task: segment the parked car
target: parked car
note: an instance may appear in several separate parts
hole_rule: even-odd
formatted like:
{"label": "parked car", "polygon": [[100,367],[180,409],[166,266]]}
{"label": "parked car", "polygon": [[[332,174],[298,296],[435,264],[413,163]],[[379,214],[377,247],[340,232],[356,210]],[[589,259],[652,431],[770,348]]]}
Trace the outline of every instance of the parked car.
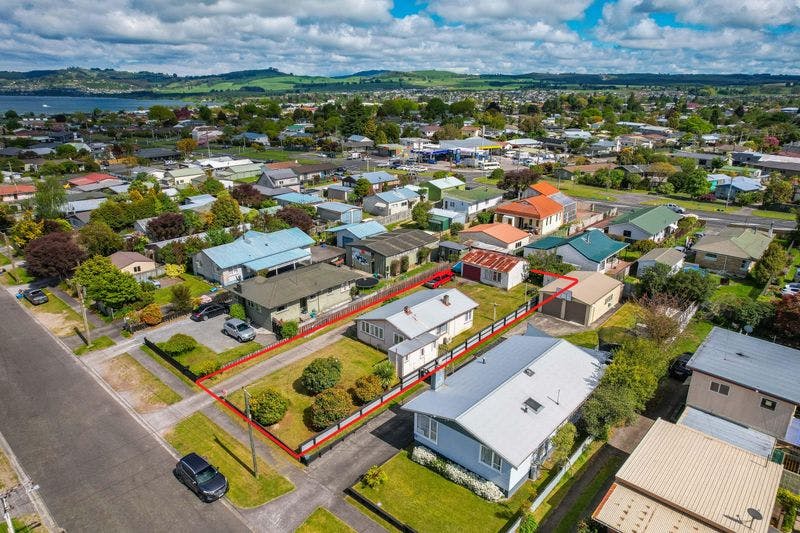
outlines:
{"label": "parked car", "polygon": [[676,213],[683,214],[687,211],[684,208],[676,204],[672,203],[669,203],[664,205],[675,212]]}
{"label": "parked car", "polygon": [[693,355],[691,352],[685,352],[676,358],[669,366],[669,375],[674,378],[683,381],[693,373],[686,365]]}
{"label": "parked car", "polygon": [[256,332],[254,328],[242,320],[235,318],[231,318],[225,322],[222,332],[231,337],[236,339],[240,342],[247,342],[255,339],[256,335]]}
{"label": "parked car", "polygon": [[433,289],[437,288],[449,282],[453,279],[455,275],[452,271],[448,271],[437,274],[433,277],[424,284],[425,287]]}
{"label": "parked car", "polygon": [[191,453],[181,458],[173,471],[174,475],[191,490],[202,500],[206,502],[212,502],[217,500],[224,496],[227,492],[229,487],[228,482],[224,475],[202,457],[195,453]]}
{"label": "parked car", "polygon": [[34,305],[39,305],[47,303],[49,300],[48,296],[40,289],[28,289],[23,291],[24,298]]}
{"label": "parked car", "polygon": [[229,306],[226,304],[211,302],[212,303],[202,304],[195,309],[191,314],[190,318],[195,321],[203,321],[229,312]]}
{"label": "parked car", "polygon": [[792,282],[785,285],[781,291],[781,295],[794,295],[800,293],[800,283],[796,282]]}

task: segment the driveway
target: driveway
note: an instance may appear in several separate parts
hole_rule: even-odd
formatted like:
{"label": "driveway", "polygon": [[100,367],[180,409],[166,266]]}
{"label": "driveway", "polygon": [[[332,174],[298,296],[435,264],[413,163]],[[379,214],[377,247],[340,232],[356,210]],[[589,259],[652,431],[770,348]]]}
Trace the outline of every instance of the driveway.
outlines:
{"label": "driveway", "polygon": [[[146,335],[152,342],[162,342],[167,340],[176,333],[181,333],[192,336],[199,343],[218,353],[234,348],[240,345],[238,341],[222,333],[223,326],[228,317],[227,315],[221,315],[202,322],[195,322],[191,320],[182,321],[181,326],[177,331],[173,328],[167,329],[156,329]],[[276,338],[274,334],[263,329],[259,329],[256,341],[263,345],[273,343]]]}

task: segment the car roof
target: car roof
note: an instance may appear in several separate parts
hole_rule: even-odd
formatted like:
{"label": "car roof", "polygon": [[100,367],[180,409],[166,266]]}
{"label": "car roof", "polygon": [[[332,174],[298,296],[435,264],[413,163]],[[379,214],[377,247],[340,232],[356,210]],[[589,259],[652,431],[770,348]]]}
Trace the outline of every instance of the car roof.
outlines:
{"label": "car roof", "polygon": [[211,466],[204,458],[193,452],[188,454],[181,459],[181,463],[185,464],[191,470],[195,473],[201,471],[207,467]]}
{"label": "car roof", "polygon": [[230,324],[232,326],[237,326],[241,324],[245,324],[246,323],[242,320],[237,318],[232,318],[228,320],[227,319],[226,324]]}

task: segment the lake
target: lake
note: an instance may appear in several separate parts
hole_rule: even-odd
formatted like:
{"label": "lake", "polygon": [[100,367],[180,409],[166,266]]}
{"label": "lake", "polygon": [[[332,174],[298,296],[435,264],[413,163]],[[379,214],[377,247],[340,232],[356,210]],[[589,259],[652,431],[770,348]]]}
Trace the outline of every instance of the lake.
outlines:
{"label": "lake", "polygon": [[144,99],[117,97],[93,97],[49,96],[16,96],[0,95],[0,113],[12,109],[21,115],[29,113],[50,115],[54,114],[80,112],[90,113],[95,109],[106,111],[130,111],[142,108],[148,108],[154,105],[164,105],[170,107],[181,107],[192,103],[186,101],[169,99]]}

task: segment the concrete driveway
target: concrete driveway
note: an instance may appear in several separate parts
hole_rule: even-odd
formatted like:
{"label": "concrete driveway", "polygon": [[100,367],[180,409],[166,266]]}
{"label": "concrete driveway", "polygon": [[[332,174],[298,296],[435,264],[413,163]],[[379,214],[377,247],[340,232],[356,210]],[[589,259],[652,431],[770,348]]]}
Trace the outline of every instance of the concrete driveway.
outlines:
{"label": "concrete driveway", "polygon": [[[199,343],[218,353],[237,347],[240,343],[236,340],[222,333],[223,325],[229,317],[225,315],[221,315],[202,322],[195,322],[191,320],[184,321],[179,329],[173,328],[166,330],[154,330],[147,337],[154,342],[164,342],[177,332],[192,336]],[[263,329],[257,329],[256,342],[265,345],[274,342],[276,338],[274,334]]]}

